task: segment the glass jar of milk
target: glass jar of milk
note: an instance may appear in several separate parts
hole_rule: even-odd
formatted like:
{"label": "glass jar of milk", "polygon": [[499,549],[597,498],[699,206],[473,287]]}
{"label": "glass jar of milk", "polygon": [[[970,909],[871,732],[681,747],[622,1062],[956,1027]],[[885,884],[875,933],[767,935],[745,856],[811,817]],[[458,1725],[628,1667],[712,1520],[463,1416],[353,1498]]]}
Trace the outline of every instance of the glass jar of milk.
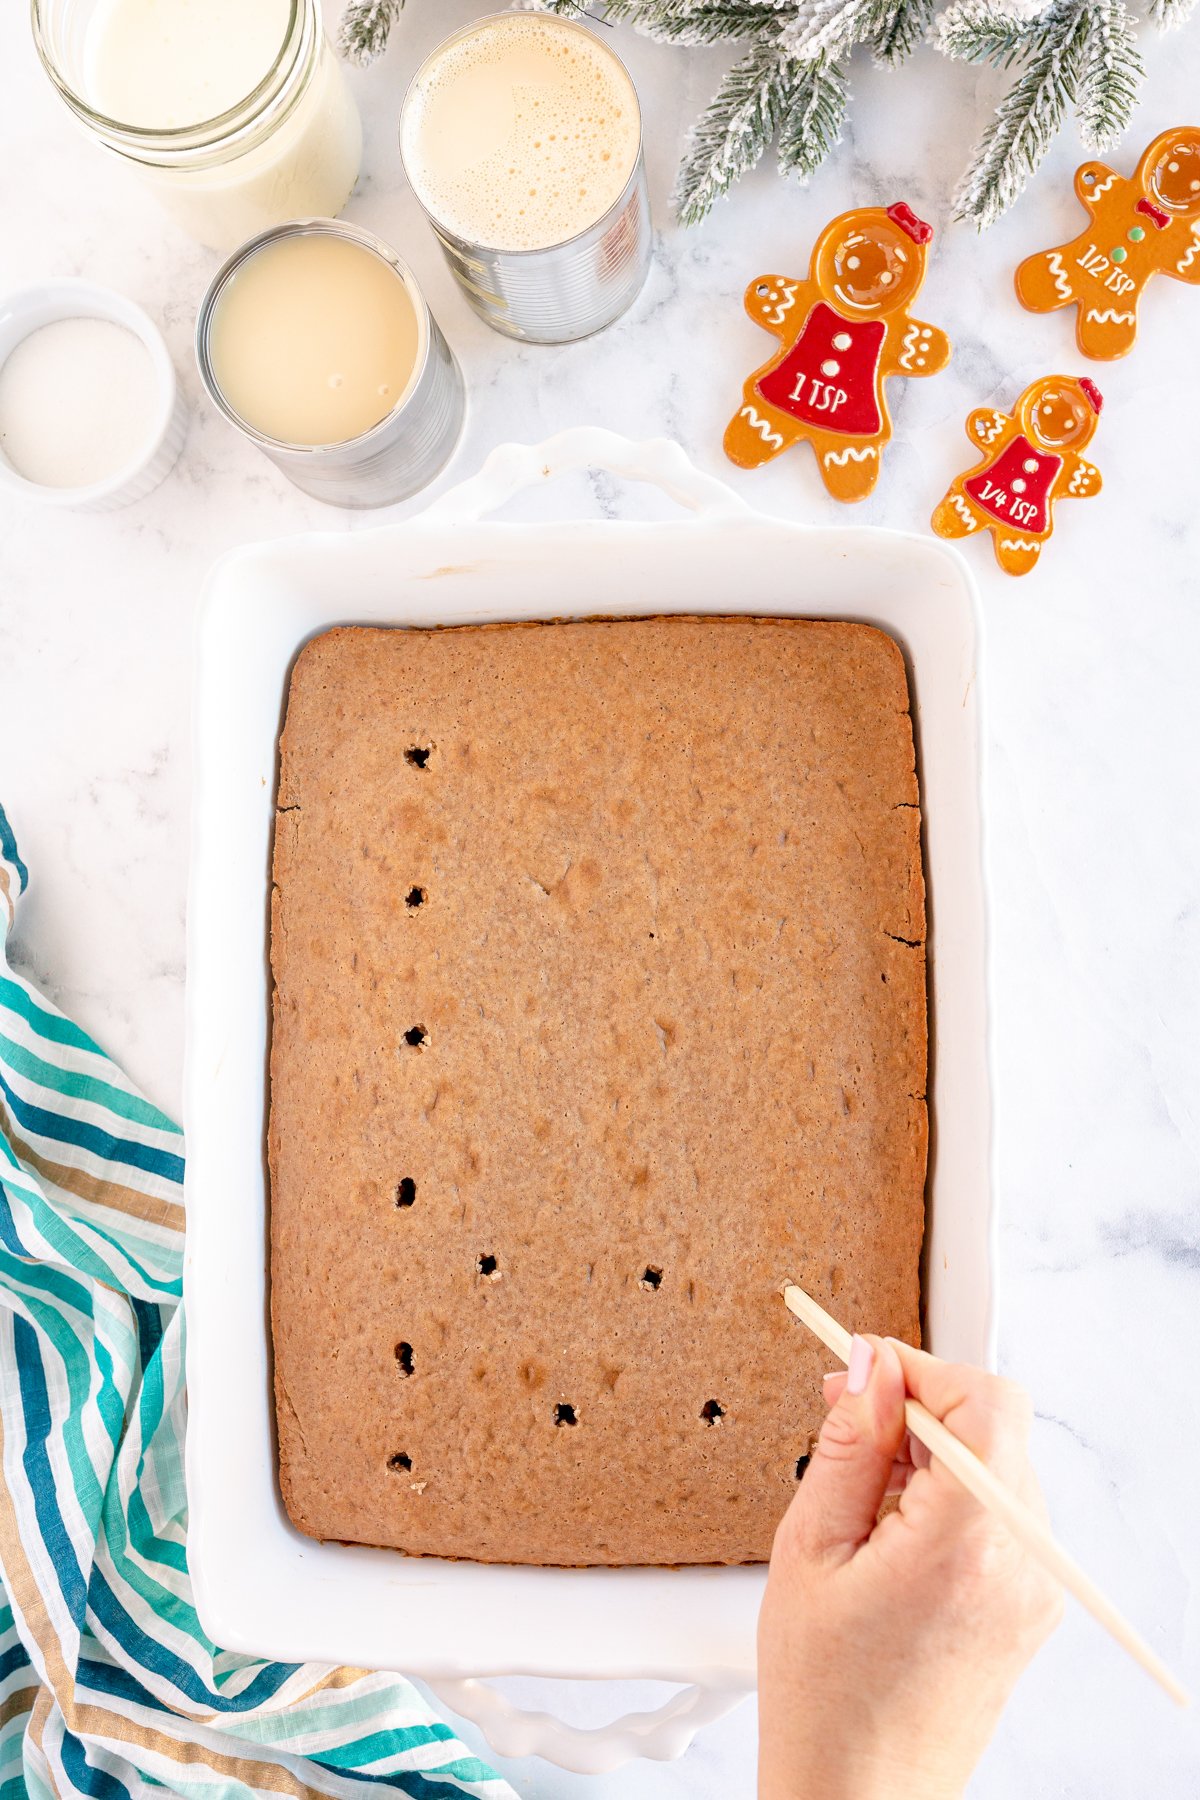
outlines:
{"label": "glass jar of milk", "polygon": [[324,35],[318,0],[32,0],[34,36],[42,62],[62,97],[90,135],[136,170],[186,231],[212,248],[228,250],[248,237],[298,215],[340,213],[358,176],[362,128],[340,67]]}

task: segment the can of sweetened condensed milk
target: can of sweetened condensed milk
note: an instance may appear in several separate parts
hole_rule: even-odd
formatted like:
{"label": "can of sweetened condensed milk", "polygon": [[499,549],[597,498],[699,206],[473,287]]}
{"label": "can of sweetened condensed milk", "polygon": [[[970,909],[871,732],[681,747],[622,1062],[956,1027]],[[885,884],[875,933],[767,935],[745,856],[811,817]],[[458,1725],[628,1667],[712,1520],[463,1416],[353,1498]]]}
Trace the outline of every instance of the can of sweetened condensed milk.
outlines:
{"label": "can of sweetened condensed milk", "polygon": [[221,268],[204,297],[197,320],[196,350],[201,377],[212,403],[297,486],[317,498],[342,507],[372,508],[408,498],[437,477],[457,445],[464,421],[465,397],[461,372],[411,272],[389,246],[368,232],[340,221],[307,218],[273,228],[244,244]]}

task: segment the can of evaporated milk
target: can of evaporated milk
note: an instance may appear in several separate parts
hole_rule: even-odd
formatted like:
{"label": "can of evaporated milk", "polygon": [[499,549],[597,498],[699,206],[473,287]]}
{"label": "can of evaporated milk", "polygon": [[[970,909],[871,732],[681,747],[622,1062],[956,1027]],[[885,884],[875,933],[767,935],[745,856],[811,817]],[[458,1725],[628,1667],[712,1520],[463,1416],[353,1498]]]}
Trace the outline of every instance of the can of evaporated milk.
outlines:
{"label": "can of evaporated milk", "polygon": [[403,103],[400,128],[401,154],[410,183],[471,306],[492,328],[518,339],[548,343],[572,341],[602,329],[628,308],[644,284],[650,263],[652,234],[641,142],[640,108],[631,78],[620,59],[587,27],[543,12],[488,15],[444,41],[417,71]]}

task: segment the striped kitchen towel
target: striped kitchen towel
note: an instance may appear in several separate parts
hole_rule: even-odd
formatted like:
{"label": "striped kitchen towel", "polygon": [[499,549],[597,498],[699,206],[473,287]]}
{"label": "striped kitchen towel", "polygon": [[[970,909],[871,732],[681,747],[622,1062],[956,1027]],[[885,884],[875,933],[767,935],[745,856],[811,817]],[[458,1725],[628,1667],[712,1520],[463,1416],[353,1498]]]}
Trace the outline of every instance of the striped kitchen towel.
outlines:
{"label": "striped kitchen towel", "polygon": [[5,943],[28,878],[4,812],[0,811],[0,1799],[148,1800],[155,1791],[202,1797],[318,1795],[363,1800],[382,1786],[425,1800],[514,1800],[513,1791],[434,1717],[410,1683],[392,1675],[261,1661],[221,1650],[206,1637],[194,1608],[188,1569],[183,1454],[186,1413],[181,1295],[183,1142],[177,1127],[139,1094],[93,1041],[9,967]]}

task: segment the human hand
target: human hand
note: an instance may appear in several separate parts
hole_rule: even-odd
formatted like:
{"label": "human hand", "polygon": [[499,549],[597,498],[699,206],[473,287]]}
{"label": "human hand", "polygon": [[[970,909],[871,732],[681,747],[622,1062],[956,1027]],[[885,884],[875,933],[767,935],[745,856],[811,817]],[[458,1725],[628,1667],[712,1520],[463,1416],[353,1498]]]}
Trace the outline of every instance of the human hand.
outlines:
{"label": "human hand", "polygon": [[[949,1426],[1026,1504],[1045,1516],[1044,1500],[1026,1454],[1032,1409],[1024,1390],[969,1366],[948,1364],[892,1340],[855,1337],[848,1371],[825,1378],[827,1417],[803,1480],[776,1533],[758,1632],[760,1742],[759,1800],[958,1800],[1022,1669],[1058,1623],[1063,1607],[1060,1587],[905,1429],[903,1403],[909,1393]],[[876,1522],[886,1493],[899,1493],[898,1507]]]}

